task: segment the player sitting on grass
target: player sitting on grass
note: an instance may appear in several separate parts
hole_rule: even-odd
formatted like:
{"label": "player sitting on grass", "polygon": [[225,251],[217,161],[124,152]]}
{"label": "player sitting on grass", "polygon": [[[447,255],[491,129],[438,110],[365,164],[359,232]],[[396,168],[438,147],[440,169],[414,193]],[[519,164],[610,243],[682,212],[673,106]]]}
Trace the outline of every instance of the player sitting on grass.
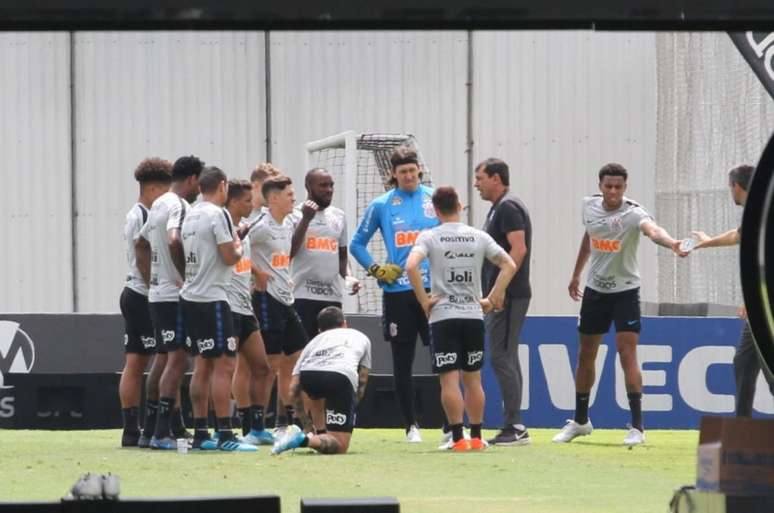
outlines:
{"label": "player sitting on grass", "polygon": [[308,447],[325,454],[342,454],[348,450],[354,425],[356,403],[363,397],[371,364],[371,342],[362,332],[348,328],[341,309],[331,305],[321,311],[317,319],[320,334],[310,341],[302,352],[295,366],[291,383],[291,395],[296,404],[296,411],[303,415],[310,410],[316,433],[304,433],[296,425],[291,425],[283,436],[278,439],[272,451],[273,455],[300,447]]}

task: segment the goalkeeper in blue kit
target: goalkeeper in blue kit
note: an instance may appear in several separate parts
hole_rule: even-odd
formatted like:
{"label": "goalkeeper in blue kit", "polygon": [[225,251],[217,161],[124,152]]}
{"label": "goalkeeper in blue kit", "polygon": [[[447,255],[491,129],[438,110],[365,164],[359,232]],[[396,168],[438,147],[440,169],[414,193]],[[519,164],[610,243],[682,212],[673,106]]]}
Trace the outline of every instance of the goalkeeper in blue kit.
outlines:
{"label": "goalkeeper in blue kit", "polygon": [[[439,224],[432,202],[433,189],[421,184],[421,169],[416,151],[407,147],[399,147],[391,155],[392,178],[391,183],[396,187],[371,201],[350,243],[350,252],[372,277],[376,278],[383,291],[383,332],[385,340],[391,344],[395,385],[406,428],[406,437],[408,442],[422,442],[415,416],[413,398],[413,386],[412,369],[415,353],[417,334],[421,337],[424,344],[428,345],[430,341],[427,319],[413,292],[410,282],[404,271],[408,255],[420,231],[435,227]],[[375,262],[367,249],[367,245],[377,229],[381,231],[387,254],[387,262]],[[420,268],[424,287],[429,290],[430,284],[428,264],[425,260]]]}

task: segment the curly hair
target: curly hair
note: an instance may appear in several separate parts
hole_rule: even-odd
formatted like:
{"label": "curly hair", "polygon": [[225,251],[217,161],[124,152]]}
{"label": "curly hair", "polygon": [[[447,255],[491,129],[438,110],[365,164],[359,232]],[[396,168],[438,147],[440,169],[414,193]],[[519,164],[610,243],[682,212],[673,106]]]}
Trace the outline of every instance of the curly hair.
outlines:
{"label": "curly hair", "polygon": [[134,171],[134,178],[141,184],[155,182],[169,184],[172,179],[172,165],[169,161],[156,157],[151,157],[141,161]]}

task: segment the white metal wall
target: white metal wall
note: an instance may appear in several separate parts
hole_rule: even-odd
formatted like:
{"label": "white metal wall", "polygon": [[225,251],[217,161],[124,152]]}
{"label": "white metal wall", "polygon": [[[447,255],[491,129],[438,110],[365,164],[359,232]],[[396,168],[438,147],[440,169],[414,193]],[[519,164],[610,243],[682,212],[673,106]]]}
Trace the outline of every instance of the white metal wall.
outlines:
{"label": "white metal wall", "polygon": [[[654,212],[656,110],[655,35],[645,33],[537,32],[518,32],[474,32],[473,149],[475,163],[492,156],[504,159],[510,165],[512,190],[524,200],[531,213],[533,228],[533,254],[531,264],[533,295],[530,315],[575,314],[580,307],[568,297],[567,290],[582,233],[580,209],[582,196],[597,192],[597,172],[605,162],[621,162],[630,172],[628,195]],[[640,247],[640,268],[643,279],[642,295],[645,301],[656,301],[656,246],[644,239]],[[481,226],[490,205],[477,198],[473,205],[477,225]]]}
{"label": "white metal wall", "polygon": [[182,155],[196,154],[207,163],[219,166],[230,176],[247,178],[251,169],[265,158],[265,59],[264,32],[89,32],[76,34],[74,47],[77,196],[77,268],[79,311],[116,311],[126,265],[122,232],[126,212],[136,200],[138,189],[132,173],[137,164],[147,156],[160,156],[171,161]]}
{"label": "white metal wall", "polygon": [[0,239],[4,242],[0,270],[0,311],[11,312],[70,311],[72,307],[71,252],[71,189],[70,84],[69,35],[65,33],[38,33],[0,33],[0,153],[3,159],[0,193]]}
{"label": "white metal wall", "polygon": [[[272,158],[296,183],[303,184],[304,143],[344,131],[411,133],[417,137],[423,154],[436,183],[452,185],[466,191],[466,113],[467,32],[379,32],[368,32],[283,32],[270,34]],[[298,185],[297,196],[304,193]]]}

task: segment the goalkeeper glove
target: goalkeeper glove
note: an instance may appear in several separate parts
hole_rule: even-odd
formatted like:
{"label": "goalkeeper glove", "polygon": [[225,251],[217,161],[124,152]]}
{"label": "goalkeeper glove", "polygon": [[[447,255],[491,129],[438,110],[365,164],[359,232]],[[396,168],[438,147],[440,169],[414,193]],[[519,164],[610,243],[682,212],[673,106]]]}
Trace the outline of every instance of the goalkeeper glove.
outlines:
{"label": "goalkeeper glove", "polygon": [[401,267],[395,264],[389,263],[381,265],[374,263],[368,269],[368,274],[374,277],[378,280],[382,281],[388,284],[392,284],[399,277],[400,277],[403,271]]}

